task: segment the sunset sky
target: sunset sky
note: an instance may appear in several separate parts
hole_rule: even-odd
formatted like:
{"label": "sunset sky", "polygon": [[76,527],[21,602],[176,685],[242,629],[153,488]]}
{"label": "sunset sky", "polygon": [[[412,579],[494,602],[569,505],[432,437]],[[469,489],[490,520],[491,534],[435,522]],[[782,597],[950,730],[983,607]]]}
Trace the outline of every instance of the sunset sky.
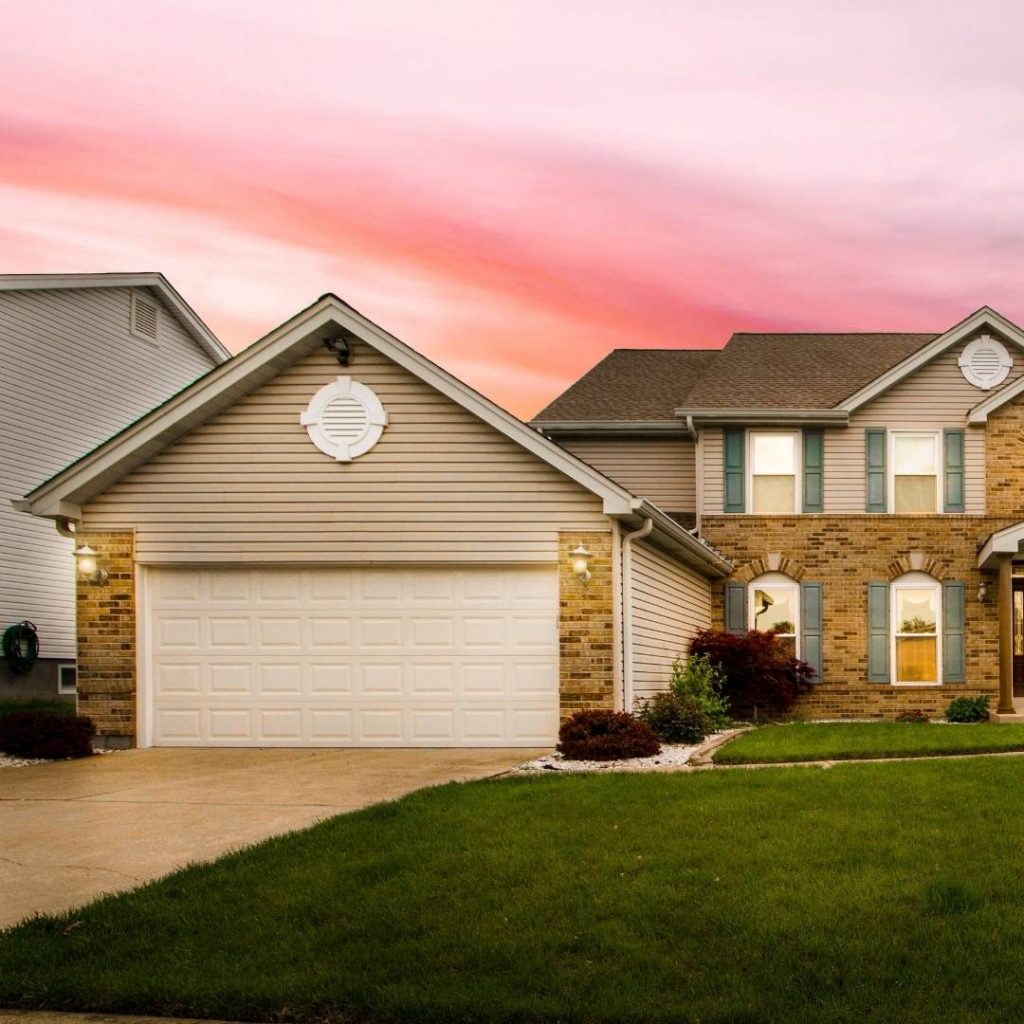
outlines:
{"label": "sunset sky", "polygon": [[612,347],[721,346],[734,329],[942,330],[985,302],[1024,321],[1024,6],[1014,3],[778,2],[397,0],[268,3],[219,0],[36,2],[7,6],[0,42],[0,272],[162,270],[234,352],[329,289],[516,413],[527,417]]}

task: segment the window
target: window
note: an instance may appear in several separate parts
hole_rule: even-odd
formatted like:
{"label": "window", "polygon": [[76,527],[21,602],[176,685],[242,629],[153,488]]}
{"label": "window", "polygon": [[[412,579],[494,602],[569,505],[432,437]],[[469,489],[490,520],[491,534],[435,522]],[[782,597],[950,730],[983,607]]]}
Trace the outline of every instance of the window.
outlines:
{"label": "window", "polygon": [[782,515],[793,514],[797,511],[798,479],[797,469],[798,459],[798,435],[794,432],[753,432],[749,433],[750,493],[750,512],[757,514]]}
{"label": "window", "polygon": [[749,586],[749,620],[751,628],[761,631],[775,630],[781,642],[794,656],[798,656],[800,589],[796,581],[780,573],[768,573],[754,580]]}
{"label": "window", "polygon": [[939,668],[941,605],[942,599],[940,583],[924,573],[914,572],[902,576],[892,584],[892,629],[894,638],[892,679],[897,684],[936,684],[941,682]]}
{"label": "window", "polygon": [[940,432],[892,432],[891,437],[891,455],[892,475],[890,493],[891,511],[898,514],[919,513],[934,513],[941,510],[939,506],[939,497],[942,493],[940,483]]}
{"label": "window", "polygon": [[58,666],[58,694],[73,694],[77,693],[77,679],[76,666],[73,664],[63,664]]}

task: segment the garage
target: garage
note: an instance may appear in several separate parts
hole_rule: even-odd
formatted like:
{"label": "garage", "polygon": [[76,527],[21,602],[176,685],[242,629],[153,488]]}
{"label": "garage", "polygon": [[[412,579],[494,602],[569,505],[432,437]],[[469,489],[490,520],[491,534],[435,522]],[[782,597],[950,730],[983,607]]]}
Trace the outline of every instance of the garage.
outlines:
{"label": "garage", "polygon": [[309,568],[155,568],[145,575],[149,649],[143,651],[143,731],[154,746],[532,746],[552,744],[558,727],[558,580],[552,567]]}

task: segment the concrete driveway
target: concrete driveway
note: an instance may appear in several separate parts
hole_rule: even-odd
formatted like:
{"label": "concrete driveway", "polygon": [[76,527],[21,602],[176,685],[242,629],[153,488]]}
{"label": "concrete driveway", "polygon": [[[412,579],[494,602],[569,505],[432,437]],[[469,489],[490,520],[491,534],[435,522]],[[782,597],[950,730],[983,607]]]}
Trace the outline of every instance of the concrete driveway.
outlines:
{"label": "concrete driveway", "polygon": [[541,751],[498,749],[232,749],[166,748],[117,752],[76,761],[0,769],[0,927],[8,926],[35,912],[57,912],[87,902],[104,893],[129,888],[161,876],[189,862],[213,859],[232,849],[431,785],[489,777],[538,755]]}

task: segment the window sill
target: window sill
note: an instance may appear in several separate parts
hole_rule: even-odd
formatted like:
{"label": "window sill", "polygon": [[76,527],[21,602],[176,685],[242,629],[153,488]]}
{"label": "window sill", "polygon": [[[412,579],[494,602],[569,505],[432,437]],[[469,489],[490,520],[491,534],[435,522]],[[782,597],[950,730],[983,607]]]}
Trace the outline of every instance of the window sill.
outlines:
{"label": "window sill", "polygon": [[902,682],[890,683],[893,688],[908,689],[942,689],[943,683],[924,683]]}

